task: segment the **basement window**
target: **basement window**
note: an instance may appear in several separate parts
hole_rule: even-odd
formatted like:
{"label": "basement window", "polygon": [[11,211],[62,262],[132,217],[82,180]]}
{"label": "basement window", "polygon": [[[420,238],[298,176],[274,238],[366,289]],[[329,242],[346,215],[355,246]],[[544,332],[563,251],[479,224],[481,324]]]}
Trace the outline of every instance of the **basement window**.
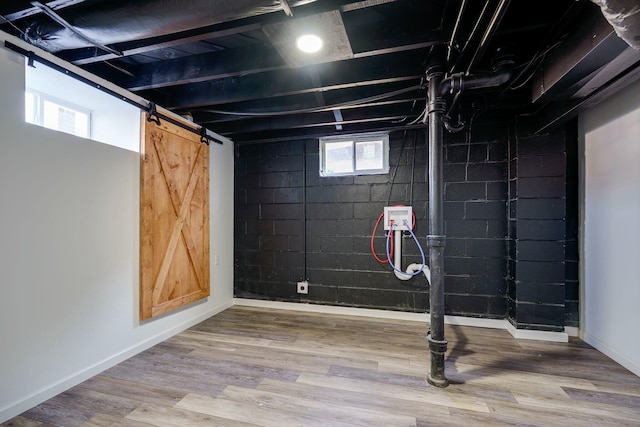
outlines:
{"label": "basement window", "polygon": [[90,132],[91,114],[90,110],[86,109],[35,91],[27,91],[25,95],[25,120],[29,123],[45,127],[50,129],[67,133],[84,138],[90,138]]}
{"label": "basement window", "polygon": [[389,170],[389,133],[367,133],[335,137],[335,136],[320,138],[320,176],[326,177],[339,176],[377,174],[386,174]]}
{"label": "basement window", "polygon": [[62,72],[38,63],[32,68],[25,59],[25,121],[39,126],[132,151],[139,152],[140,134],[140,110],[136,107]]}

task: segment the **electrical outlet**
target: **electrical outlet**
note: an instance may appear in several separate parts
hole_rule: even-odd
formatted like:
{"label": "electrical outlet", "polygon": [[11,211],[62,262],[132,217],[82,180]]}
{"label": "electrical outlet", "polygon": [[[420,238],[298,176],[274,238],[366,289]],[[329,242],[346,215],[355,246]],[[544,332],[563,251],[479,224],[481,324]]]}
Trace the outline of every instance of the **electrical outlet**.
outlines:
{"label": "electrical outlet", "polygon": [[297,282],[297,293],[300,294],[308,294],[308,285],[309,285],[307,281],[300,281],[302,282]]}

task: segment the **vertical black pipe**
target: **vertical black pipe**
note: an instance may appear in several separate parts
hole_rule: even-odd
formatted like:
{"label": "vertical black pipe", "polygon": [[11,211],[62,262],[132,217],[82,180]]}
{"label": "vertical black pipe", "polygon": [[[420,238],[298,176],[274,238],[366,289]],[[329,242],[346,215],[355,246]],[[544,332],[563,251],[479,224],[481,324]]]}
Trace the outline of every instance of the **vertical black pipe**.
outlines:
{"label": "vertical black pipe", "polygon": [[443,116],[446,107],[444,99],[440,93],[440,88],[444,75],[443,65],[432,61],[432,65],[427,69],[428,91],[429,151],[429,227],[430,233],[427,238],[428,242],[431,274],[430,293],[430,331],[427,337],[431,355],[431,369],[427,379],[429,383],[437,387],[448,387],[448,381],[445,375],[444,357],[447,349],[447,342],[444,336],[444,256],[445,236],[443,212],[444,187],[443,172]]}

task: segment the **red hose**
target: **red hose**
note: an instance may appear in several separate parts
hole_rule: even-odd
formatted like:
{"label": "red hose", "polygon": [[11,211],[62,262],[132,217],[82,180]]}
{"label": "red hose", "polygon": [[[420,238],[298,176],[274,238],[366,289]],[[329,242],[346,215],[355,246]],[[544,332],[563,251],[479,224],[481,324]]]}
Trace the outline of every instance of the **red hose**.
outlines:
{"label": "red hose", "polygon": [[[372,233],[370,242],[370,246],[372,254],[376,260],[380,263],[387,263],[390,261],[387,259],[385,260],[378,257],[375,251],[374,243],[374,239],[378,226],[384,215],[384,211],[383,213],[381,213],[374,226]],[[390,245],[390,253],[393,253],[393,245],[394,243],[392,238]],[[391,230],[388,231],[391,232]]]}
{"label": "red hose", "polygon": [[[382,259],[378,257],[375,251],[374,242],[374,238],[378,227],[380,222],[384,216],[384,210],[378,218],[374,226],[371,237],[370,242],[370,246],[371,252],[375,259],[380,263],[387,263],[390,261],[387,259]],[[416,217],[415,212],[412,211],[412,223],[411,228],[414,229],[416,222]],[[390,253],[393,254],[394,250],[394,239],[391,239],[390,244]],[[398,204],[392,206],[396,206],[405,206],[400,204],[399,204]],[[387,231],[391,233],[391,230]]]}

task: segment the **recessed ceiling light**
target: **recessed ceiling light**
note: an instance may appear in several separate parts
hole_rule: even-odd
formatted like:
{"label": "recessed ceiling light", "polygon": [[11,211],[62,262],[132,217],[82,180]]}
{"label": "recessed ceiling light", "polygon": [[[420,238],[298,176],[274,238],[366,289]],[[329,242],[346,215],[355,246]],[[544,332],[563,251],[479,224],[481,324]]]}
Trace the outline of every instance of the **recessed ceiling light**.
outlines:
{"label": "recessed ceiling light", "polygon": [[296,46],[303,52],[308,53],[315,53],[322,49],[323,45],[323,40],[319,37],[315,35],[309,34],[299,36],[296,42]]}

